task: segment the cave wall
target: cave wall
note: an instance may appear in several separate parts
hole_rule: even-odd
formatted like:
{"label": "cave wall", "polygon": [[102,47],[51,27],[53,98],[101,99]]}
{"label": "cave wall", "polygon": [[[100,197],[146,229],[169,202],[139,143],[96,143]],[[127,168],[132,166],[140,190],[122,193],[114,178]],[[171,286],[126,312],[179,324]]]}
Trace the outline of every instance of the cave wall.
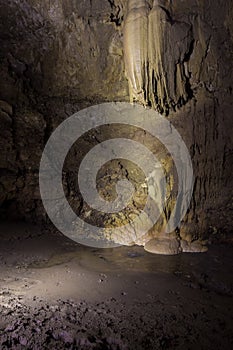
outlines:
{"label": "cave wall", "polygon": [[[151,21],[152,28],[145,44],[149,59],[149,80],[145,85],[143,81],[147,76],[141,75],[143,93],[132,88],[127,59],[131,55],[124,50],[126,23],[129,9],[126,1],[120,0],[67,1],[57,0],[52,1],[14,0],[7,2],[0,0],[0,77],[0,145],[1,149],[0,164],[0,200],[2,217],[24,218],[38,222],[46,216],[41,203],[38,182],[38,170],[40,158],[46,141],[54,128],[62,121],[73,113],[85,107],[106,101],[129,101],[130,97],[140,103],[150,105],[166,115],[181,134],[191,154],[195,176],[194,192],[190,209],[181,227],[180,235],[185,237],[190,234],[194,239],[213,233],[230,233],[232,229],[232,213],[233,191],[232,187],[233,135],[232,107],[233,7],[231,0],[223,1],[191,0],[183,1],[154,1],[145,2],[149,12],[155,17]],[[156,6],[156,13],[152,11]]]}

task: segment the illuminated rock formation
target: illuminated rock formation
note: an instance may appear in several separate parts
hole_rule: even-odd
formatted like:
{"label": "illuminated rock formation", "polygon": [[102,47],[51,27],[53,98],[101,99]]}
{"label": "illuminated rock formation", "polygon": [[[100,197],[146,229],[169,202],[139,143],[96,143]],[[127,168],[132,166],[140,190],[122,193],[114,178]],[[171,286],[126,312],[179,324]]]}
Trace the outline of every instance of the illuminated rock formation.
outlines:
{"label": "illuminated rock formation", "polygon": [[127,16],[125,20],[124,29],[124,52],[126,72],[129,82],[130,97],[131,101],[139,101],[144,105],[147,99],[146,93],[147,89],[147,81],[148,71],[147,73],[148,55],[147,41],[148,35],[148,20],[149,6],[146,0],[128,0],[128,7]]}
{"label": "illuminated rock formation", "polygon": [[128,0],[128,10],[124,28],[124,52],[126,71],[129,82],[129,88],[131,97],[131,101],[137,101],[145,105],[152,106],[163,114],[168,114],[170,109],[174,110],[186,103],[192,95],[189,82],[188,62],[192,49],[193,41],[191,25],[172,18],[168,10],[162,6],[164,1],[155,0],[151,11],[149,11],[149,6],[147,1],[136,1]]}

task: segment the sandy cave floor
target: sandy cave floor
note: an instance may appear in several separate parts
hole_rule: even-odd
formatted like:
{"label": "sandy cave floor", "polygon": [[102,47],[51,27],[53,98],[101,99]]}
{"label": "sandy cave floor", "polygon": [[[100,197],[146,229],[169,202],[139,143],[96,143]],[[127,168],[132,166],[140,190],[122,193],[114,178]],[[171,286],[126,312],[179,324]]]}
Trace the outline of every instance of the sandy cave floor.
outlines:
{"label": "sandy cave floor", "polygon": [[199,254],[182,254],[175,256],[160,256],[145,252],[142,247],[121,247],[113,249],[99,249],[83,247],[67,239],[57,232],[45,230],[23,223],[0,223],[0,314],[0,349],[141,349],[233,349],[233,305],[232,301],[233,291],[233,245],[212,245],[207,253]]}

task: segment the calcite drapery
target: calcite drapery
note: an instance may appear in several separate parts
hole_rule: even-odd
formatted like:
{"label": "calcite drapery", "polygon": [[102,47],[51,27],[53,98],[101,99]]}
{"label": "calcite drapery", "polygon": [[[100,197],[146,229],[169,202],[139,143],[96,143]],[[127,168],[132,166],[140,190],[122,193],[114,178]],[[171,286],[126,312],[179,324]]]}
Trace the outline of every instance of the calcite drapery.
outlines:
{"label": "calcite drapery", "polygon": [[127,17],[125,21],[124,30],[124,52],[126,71],[127,76],[129,81],[130,89],[130,96],[131,100],[136,99],[143,103],[146,99],[145,92],[146,94],[147,76],[147,66],[148,58],[147,51],[148,21],[149,7],[147,1],[143,0],[129,0],[128,5],[128,10]]}
{"label": "calcite drapery", "polygon": [[131,101],[137,101],[145,105],[149,105],[156,109],[161,113],[168,114],[170,109],[174,110],[184,104],[192,95],[189,85],[189,75],[187,67],[187,62],[192,51],[193,40],[192,35],[192,29],[189,24],[182,22],[173,20],[161,1],[155,0],[151,11],[146,0],[135,1],[128,0],[128,13],[125,21],[124,30],[124,53],[126,73],[129,81],[129,86]]}

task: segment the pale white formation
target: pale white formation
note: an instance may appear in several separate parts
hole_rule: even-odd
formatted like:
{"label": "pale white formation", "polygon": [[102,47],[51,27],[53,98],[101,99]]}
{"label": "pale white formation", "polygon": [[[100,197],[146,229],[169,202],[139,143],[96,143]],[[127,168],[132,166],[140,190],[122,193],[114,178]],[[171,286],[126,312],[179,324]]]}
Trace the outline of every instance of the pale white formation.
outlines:
{"label": "pale white formation", "polygon": [[148,51],[147,47],[148,27],[148,22],[149,6],[146,0],[128,0],[128,8],[127,15],[124,26],[124,39],[123,37],[125,64],[126,72],[129,82],[130,92],[130,96],[131,102],[134,100],[138,100],[143,103],[146,99],[147,81],[147,73]]}
{"label": "pale white formation", "polygon": [[174,20],[170,15],[168,10],[164,6],[164,1],[155,0],[151,11],[146,0],[128,0],[128,10],[124,27],[124,54],[126,75],[128,76],[131,101],[137,101],[145,105],[149,105],[156,109],[163,114],[168,114],[170,109],[174,110],[178,107],[182,106],[192,95],[189,85],[188,61],[192,51],[192,45],[193,41],[191,27],[189,24],[179,21]]}

